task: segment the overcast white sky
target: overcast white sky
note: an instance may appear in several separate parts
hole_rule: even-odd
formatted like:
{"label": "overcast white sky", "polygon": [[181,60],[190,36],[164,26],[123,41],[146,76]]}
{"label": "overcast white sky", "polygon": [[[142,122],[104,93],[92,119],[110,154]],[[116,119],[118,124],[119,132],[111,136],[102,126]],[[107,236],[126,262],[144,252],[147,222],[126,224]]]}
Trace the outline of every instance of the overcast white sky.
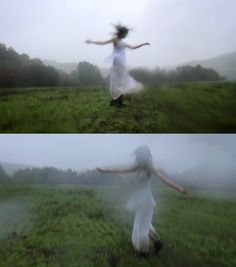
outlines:
{"label": "overcast white sky", "polygon": [[137,44],[141,42],[150,42],[152,46],[129,52],[128,57],[130,67],[141,66],[160,66],[173,65],[196,59],[204,59],[236,50],[236,36],[235,32],[236,26],[236,0],[230,0],[101,0],[0,0],[0,42],[13,47],[16,51],[27,54],[31,57],[38,57],[42,59],[53,59],[59,62],[71,62],[88,61],[102,67],[110,67],[103,61],[111,52],[111,46],[99,47],[85,44],[84,40],[88,38],[99,40],[106,40],[112,36],[108,34],[113,31],[111,24],[120,21],[134,30],[125,41],[131,44]]}
{"label": "overcast white sky", "polygon": [[35,134],[0,134],[0,161],[6,162],[27,164],[35,166],[54,166],[60,168],[71,168],[77,170],[92,169],[98,166],[117,166],[132,163],[134,159],[133,152],[138,145],[148,145],[152,152],[155,164],[169,172],[181,172],[186,169],[208,163],[216,167],[222,165],[227,170],[227,166],[235,166],[236,158],[236,135],[230,135],[216,134],[212,135],[182,134],[122,134],[113,135],[87,134],[80,135],[70,134],[65,135],[61,134],[58,135],[54,134],[45,135]]}

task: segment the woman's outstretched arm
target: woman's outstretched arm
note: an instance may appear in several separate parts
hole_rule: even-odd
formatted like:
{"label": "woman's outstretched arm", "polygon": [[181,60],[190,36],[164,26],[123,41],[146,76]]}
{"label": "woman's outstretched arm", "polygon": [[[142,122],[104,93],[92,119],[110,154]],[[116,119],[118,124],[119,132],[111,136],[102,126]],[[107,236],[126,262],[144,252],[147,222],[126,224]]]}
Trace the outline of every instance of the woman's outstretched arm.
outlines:
{"label": "woman's outstretched arm", "polygon": [[126,47],[130,49],[137,49],[143,46],[150,45],[150,43],[143,43],[141,44],[136,46],[132,46],[127,44],[125,44],[125,48]]}
{"label": "woman's outstretched arm", "polygon": [[122,168],[108,169],[98,168],[97,166],[96,170],[104,173],[127,173],[136,171],[138,168],[138,166],[134,165],[136,166],[126,167],[128,168]]}
{"label": "woman's outstretched arm", "polygon": [[164,183],[169,186],[173,188],[182,193],[187,194],[188,194],[187,190],[178,185],[162,174],[160,171],[153,168],[152,169],[152,173]]}
{"label": "woman's outstretched arm", "polygon": [[89,39],[85,41],[88,45],[89,44],[104,45],[109,44],[114,42],[114,38],[111,39],[106,41],[95,41],[89,40]]}

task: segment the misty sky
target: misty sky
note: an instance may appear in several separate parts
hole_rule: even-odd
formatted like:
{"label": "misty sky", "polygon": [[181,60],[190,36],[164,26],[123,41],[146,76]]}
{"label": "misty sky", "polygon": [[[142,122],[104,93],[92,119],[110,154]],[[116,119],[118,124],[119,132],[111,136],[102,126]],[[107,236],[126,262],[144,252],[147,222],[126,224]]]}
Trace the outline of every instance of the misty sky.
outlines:
{"label": "misty sky", "polygon": [[42,135],[36,134],[32,135],[18,134],[2,134],[0,137],[0,161],[27,164],[40,167],[45,166],[52,166],[65,169],[70,168],[77,170],[93,169],[97,166],[120,166],[130,164],[134,161],[133,151],[140,145],[148,145],[152,152],[155,165],[164,168],[169,172],[181,172],[186,169],[208,163],[216,167],[222,165],[227,170],[227,166],[235,166],[236,158],[236,135],[230,135],[216,134],[212,135],[170,134],[134,134],[136,135],[128,134],[113,135],[87,134],[80,135],[66,134],[68,135],[58,134]]}
{"label": "misty sky", "polygon": [[196,59],[204,59],[236,50],[236,18],[235,14],[236,6],[236,0],[119,0],[42,0],[38,1],[28,0],[0,0],[0,42],[12,47],[18,52],[27,54],[31,57],[38,57],[42,59],[51,59],[61,62],[71,62],[88,61],[101,67],[108,67],[104,60],[111,52],[111,46],[99,47],[85,44],[84,40],[88,38],[99,40],[109,39],[113,30],[111,24],[120,21],[134,30],[125,41],[131,44],[137,44],[141,42],[150,42],[152,46],[129,52],[128,57],[130,67],[143,66],[168,66]]}

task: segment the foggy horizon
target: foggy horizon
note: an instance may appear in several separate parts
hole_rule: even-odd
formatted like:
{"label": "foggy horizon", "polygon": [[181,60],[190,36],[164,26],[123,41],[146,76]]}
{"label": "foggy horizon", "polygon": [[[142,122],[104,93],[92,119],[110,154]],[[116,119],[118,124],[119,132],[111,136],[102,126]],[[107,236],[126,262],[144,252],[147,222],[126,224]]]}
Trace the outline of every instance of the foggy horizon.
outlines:
{"label": "foggy horizon", "polygon": [[236,135],[229,135],[217,134],[213,136],[209,134],[197,135],[186,134],[182,135],[174,134],[170,135],[160,134],[159,135],[151,134],[144,135],[140,134],[134,135],[130,134],[124,135],[114,135],[110,134],[106,135],[99,134],[95,135],[61,135],[54,134],[45,136],[36,134],[32,135],[25,134],[19,135],[8,135],[2,134],[0,140],[0,150],[2,154],[0,157],[0,162],[28,165],[34,167],[44,167],[49,166],[64,169],[72,169],[79,172],[87,170],[91,170],[97,167],[112,166],[122,166],[132,164],[135,158],[133,153],[136,148],[141,145],[148,145],[152,153],[154,164],[157,168],[161,168],[170,173],[180,173],[186,170],[203,165],[215,166],[215,169],[230,168],[234,165],[236,158]]}
{"label": "foggy horizon", "polygon": [[74,1],[55,0],[35,2],[28,0],[19,1],[13,0],[4,0],[1,2],[0,19],[1,43],[14,48],[18,53],[26,53],[32,58],[39,58],[43,60],[53,60],[63,63],[75,63],[86,61],[103,68],[110,67],[104,60],[111,54],[112,46],[97,46],[84,44],[86,39],[99,40],[105,40],[110,39],[114,30],[111,24],[119,21],[132,29],[125,42],[134,45],[145,42],[150,42],[152,46],[133,51],[127,51],[129,67],[168,67],[194,60],[208,59],[219,55],[235,51],[236,39],[234,32],[236,25],[236,18],[233,13],[236,8],[236,2],[232,0],[225,1],[221,0],[196,1],[192,0],[141,0],[137,1],[131,0],[122,5],[121,2],[104,0],[98,1]]}

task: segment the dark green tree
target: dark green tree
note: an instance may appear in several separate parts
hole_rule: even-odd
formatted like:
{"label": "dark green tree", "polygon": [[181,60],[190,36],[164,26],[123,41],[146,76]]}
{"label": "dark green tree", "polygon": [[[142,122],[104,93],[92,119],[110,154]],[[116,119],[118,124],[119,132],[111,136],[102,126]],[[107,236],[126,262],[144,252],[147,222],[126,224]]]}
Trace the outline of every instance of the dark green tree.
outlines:
{"label": "dark green tree", "polygon": [[92,86],[103,85],[105,82],[103,77],[98,67],[90,63],[86,62],[80,62],[77,68],[77,81],[79,85],[86,86]]}

